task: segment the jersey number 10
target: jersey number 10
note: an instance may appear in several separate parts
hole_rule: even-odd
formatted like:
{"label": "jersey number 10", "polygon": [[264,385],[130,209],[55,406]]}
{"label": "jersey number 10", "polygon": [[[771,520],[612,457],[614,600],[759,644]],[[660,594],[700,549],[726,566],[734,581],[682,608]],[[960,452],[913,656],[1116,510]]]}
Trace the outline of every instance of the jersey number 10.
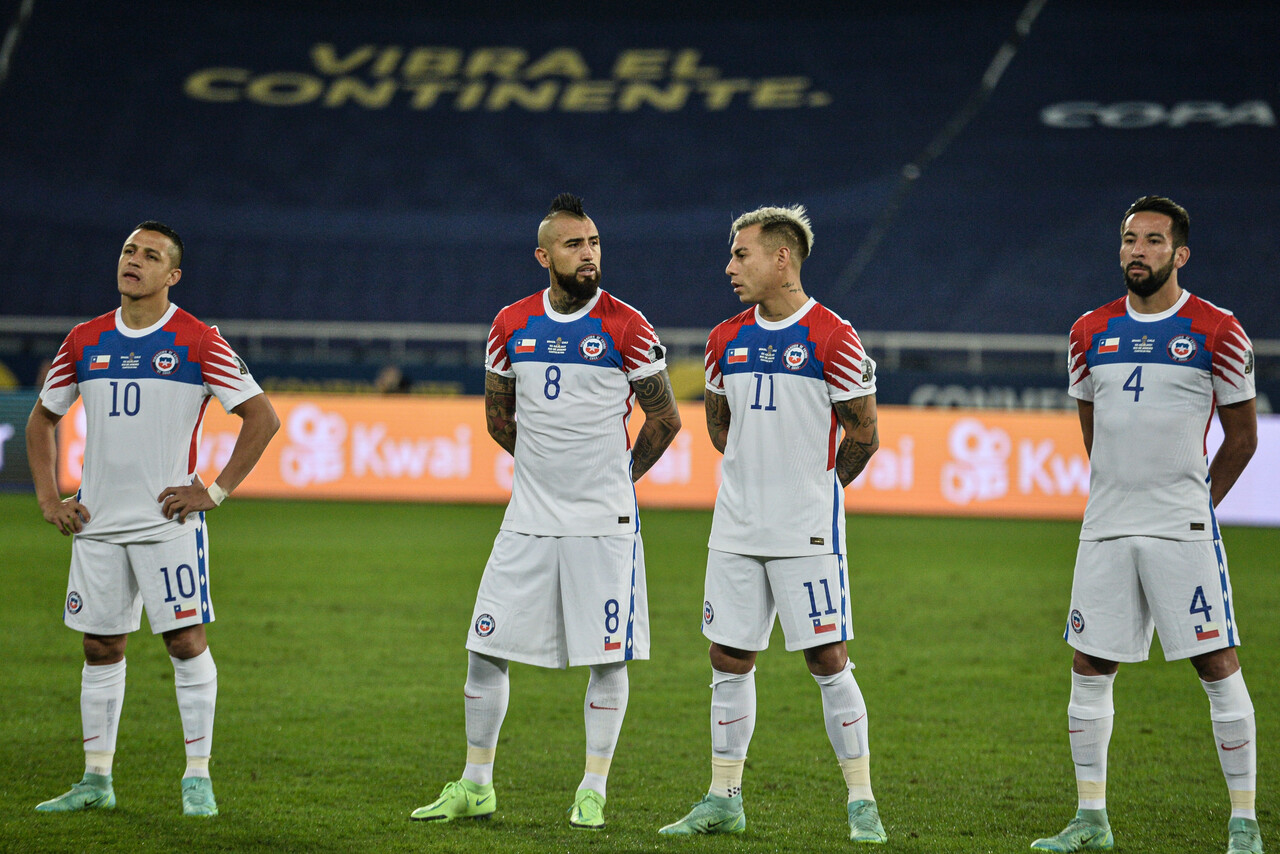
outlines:
{"label": "jersey number 10", "polygon": [[124,385],[123,394],[121,394],[118,381],[111,381],[112,395],[112,402],[109,417],[116,417],[120,415],[133,416],[140,411],[140,385],[136,382],[129,382]]}

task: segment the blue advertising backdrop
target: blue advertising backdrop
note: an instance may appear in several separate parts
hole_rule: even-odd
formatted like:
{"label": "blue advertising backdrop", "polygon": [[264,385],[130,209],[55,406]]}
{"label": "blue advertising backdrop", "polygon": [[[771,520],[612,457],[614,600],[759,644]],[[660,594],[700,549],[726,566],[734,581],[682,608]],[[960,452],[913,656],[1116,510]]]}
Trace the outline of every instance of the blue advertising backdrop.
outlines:
{"label": "blue advertising backdrop", "polygon": [[[731,218],[762,203],[805,203],[818,237],[803,277],[808,290],[863,329],[1065,334],[1075,316],[1121,293],[1116,253],[1120,213],[1139,194],[1166,193],[1191,209],[1193,256],[1182,281],[1190,289],[1237,312],[1254,338],[1280,338],[1280,319],[1266,294],[1280,262],[1280,158],[1276,157],[1280,22],[1271,4],[1236,3],[1228,16],[1211,4],[1047,1],[1024,35],[1016,31],[1022,2],[771,4],[681,15],[675,2],[603,12],[569,2],[538,18],[523,4],[476,3],[437,14],[430,4],[159,2],[140,8],[113,2],[36,3],[0,95],[0,315],[95,315],[111,307],[114,259],[130,226],[147,217],[167,221],[184,235],[189,251],[175,301],[203,317],[489,322],[498,308],[546,284],[532,257],[536,224],[556,192],[580,193],[602,233],[604,284],[663,327],[707,327],[738,310],[723,273]],[[979,94],[984,75],[996,84],[985,103]]]}

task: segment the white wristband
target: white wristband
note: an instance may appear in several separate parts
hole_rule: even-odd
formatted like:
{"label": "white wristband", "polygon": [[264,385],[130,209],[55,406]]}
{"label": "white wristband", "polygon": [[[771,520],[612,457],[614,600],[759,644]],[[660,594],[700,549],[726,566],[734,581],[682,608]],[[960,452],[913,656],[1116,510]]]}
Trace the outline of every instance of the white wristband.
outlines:
{"label": "white wristband", "polygon": [[207,492],[210,498],[217,507],[228,497],[229,493],[220,486],[219,486],[216,481],[207,487]]}

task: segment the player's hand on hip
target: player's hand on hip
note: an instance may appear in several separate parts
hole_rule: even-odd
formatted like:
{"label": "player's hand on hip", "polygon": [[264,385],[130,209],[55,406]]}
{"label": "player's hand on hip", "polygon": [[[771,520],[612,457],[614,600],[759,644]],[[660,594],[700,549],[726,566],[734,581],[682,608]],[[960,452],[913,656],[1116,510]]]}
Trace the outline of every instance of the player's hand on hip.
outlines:
{"label": "player's hand on hip", "polygon": [[180,524],[185,522],[187,515],[196,512],[210,510],[217,506],[208,493],[205,487],[198,481],[192,485],[168,487],[156,499],[162,504],[162,511],[167,519],[177,518]]}
{"label": "player's hand on hip", "polygon": [[42,513],[46,521],[55,526],[65,536],[80,532],[91,517],[88,509],[73,496],[68,498],[41,504]]}

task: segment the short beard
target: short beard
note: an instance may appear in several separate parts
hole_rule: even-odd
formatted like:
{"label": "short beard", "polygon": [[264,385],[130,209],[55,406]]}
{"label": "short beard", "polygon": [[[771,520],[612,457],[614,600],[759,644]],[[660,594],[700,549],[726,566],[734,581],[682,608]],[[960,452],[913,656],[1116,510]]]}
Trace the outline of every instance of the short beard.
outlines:
{"label": "short beard", "polygon": [[1158,291],[1169,279],[1174,269],[1174,263],[1172,259],[1164,267],[1153,271],[1144,265],[1141,266],[1149,272],[1145,279],[1137,280],[1130,276],[1128,270],[1124,270],[1124,278],[1128,290],[1140,298],[1148,298]]}
{"label": "short beard", "polygon": [[576,271],[564,275],[558,271],[554,271],[557,282],[561,288],[572,298],[576,301],[586,301],[594,297],[598,289],[601,276],[598,266],[596,272],[592,277],[584,280],[580,280]]}

